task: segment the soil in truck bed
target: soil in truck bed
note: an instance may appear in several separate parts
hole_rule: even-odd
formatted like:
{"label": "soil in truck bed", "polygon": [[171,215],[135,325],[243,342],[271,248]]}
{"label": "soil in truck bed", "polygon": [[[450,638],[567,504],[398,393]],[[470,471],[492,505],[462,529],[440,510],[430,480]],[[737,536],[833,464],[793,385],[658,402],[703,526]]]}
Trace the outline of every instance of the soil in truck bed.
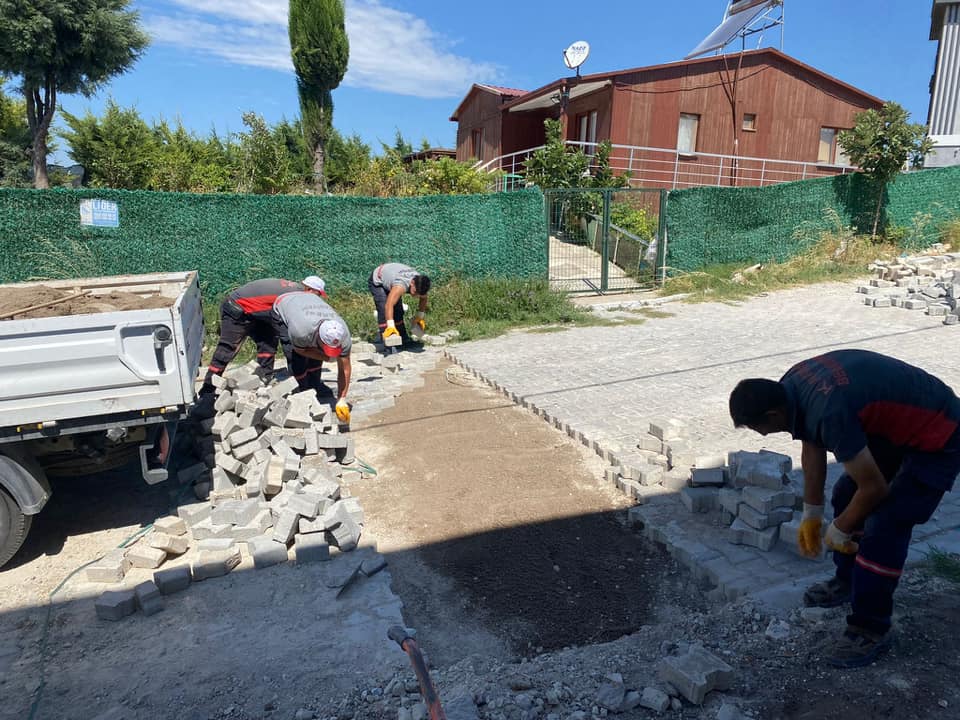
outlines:
{"label": "soil in truck bed", "polygon": [[0,288],[0,320],[19,320],[106,312],[169,307],[174,303],[174,299],[158,296],[145,296],[119,291],[112,291],[101,294],[86,294],[78,297],[76,290],[39,285],[26,288]]}

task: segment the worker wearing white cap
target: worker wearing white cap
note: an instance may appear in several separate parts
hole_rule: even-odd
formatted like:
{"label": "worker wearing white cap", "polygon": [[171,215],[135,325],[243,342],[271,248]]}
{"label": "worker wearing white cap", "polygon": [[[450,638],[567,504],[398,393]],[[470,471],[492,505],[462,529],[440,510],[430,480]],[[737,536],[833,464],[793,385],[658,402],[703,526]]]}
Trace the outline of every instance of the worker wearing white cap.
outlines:
{"label": "worker wearing white cap", "polygon": [[213,393],[212,377],[223,373],[227,366],[237,354],[244,340],[248,337],[254,341],[257,351],[257,373],[264,381],[272,377],[278,339],[272,320],[272,308],[278,297],[291,292],[308,292],[326,297],[324,280],[312,274],[300,283],[280,278],[268,278],[250,282],[232,291],[221,305],[220,337],[207,372],[201,394]]}
{"label": "worker wearing white cap", "polygon": [[346,399],[351,376],[350,354],[352,341],[348,327],[341,317],[323,300],[315,294],[306,292],[293,292],[279,296],[273,307],[274,326],[281,343],[290,361],[290,370],[302,389],[312,388],[321,393],[327,389],[318,382],[323,360],[336,360],[338,368],[336,413],[341,422],[348,423],[350,419],[350,409]]}

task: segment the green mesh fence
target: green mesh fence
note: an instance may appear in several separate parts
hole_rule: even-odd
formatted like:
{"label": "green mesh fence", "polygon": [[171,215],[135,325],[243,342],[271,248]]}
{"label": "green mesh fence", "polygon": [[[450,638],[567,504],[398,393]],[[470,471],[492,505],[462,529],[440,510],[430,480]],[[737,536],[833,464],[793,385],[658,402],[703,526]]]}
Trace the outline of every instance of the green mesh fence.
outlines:
{"label": "green mesh fence", "polygon": [[[729,263],[782,261],[800,252],[818,239],[819,232],[836,228],[840,224],[868,233],[872,230],[876,196],[868,181],[862,175],[854,174],[755,188],[704,187],[671,192],[667,204],[667,264],[671,269],[689,271],[713,264]],[[883,228],[907,247],[922,248],[937,242],[942,224],[960,216],[960,166],[903,174],[888,186],[884,199]]]}
{"label": "green mesh fence", "polygon": [[[205,294],[216,295],[257,277],[300,278],[309,273],[323,276],[330,286],[364,290],[372,268],[385,261],[405,262],[438,279],[458,274],[470,277],[547,277],[547,238],[542,194],[537,190],[481,195],[383,199],[340,197],[214,195],[96,190],[5,190],[0,190],[0,281],[11,282],[42,278],[67,278],[149,272],[199,270]],[[79,206],[85,197],[117,201],[120,219],[119,228],[81,227]]]}

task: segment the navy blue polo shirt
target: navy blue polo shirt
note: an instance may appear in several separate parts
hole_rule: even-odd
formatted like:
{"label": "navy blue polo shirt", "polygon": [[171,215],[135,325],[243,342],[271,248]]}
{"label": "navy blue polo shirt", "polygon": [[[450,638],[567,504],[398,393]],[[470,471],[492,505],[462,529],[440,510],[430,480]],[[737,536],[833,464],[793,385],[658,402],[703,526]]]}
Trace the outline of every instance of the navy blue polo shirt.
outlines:
{"label": "navy blue polo shirt", "polygon": [[[840,463],[851,461],[865,446],[889,456],[891,450],[901,456],[907,453],[935,453],[946,450],[956,453],[960,445],[960,401],[950,387],[934,376],[918,368],[893,358],[865,350],[838,350],[803,361],[792,367],[780,380],[787,393],[791,436],[831,451]],[[942,480],[931,478],[931,483],[949,489],[954,478],[950,477]]]}

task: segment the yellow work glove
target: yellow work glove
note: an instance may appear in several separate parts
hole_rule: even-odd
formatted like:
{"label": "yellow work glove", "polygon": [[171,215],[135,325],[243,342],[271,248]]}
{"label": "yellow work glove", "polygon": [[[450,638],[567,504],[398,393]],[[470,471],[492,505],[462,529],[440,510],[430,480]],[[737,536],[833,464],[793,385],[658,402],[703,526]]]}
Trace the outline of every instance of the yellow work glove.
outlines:
{"label": "yellow work glove", "polygon": [[828,548],[834,551],[844,554],[857,554],[860,545],[852,540],[852,534],[842,532],[833,521],[828,528],[825,537],[825,543]]}
{"label": "yellow work glove", "polygon": [[798,542],[801,553],[807,557],[818,557],[822,550],[822,526],[824,509],[822,505],[813,505],[805,503],[798,535]]}
{"label": "yellow work glove", "polygon": [[419,327],[421,332],[425,332],[426,327],[425,322],[425,312],[418,312],[415,317],[414,324]]}
{"label": "yellow work glove", "polygon": [[345,399],[339,399],[335,406],[335,411],[339,421],[346,424],[350,422],[350,407]]}
{"label": "yellow work glove", "polygon": [[392,336],[399,335],[399,331],[395,328],[395,323],[392,319],[387,321],[387,326],[384,330],[382,336],[384,341],[385,341]]}

